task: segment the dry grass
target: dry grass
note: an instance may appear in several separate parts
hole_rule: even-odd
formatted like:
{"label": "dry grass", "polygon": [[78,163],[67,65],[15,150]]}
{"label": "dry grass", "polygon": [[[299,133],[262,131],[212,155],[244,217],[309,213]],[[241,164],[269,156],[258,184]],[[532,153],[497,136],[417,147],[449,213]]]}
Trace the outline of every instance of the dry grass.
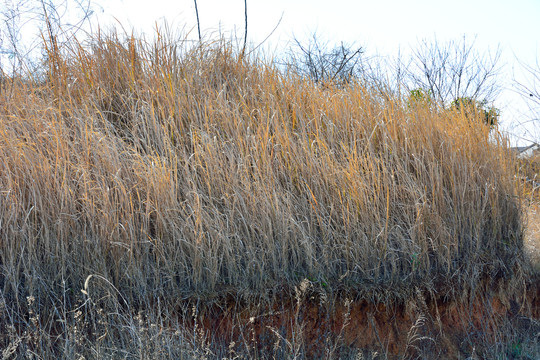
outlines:
{"label": "dry grass", "polygon": [[527,224],[525,234],[525,250],[534,266],[540,271],[540,207],[538,203],[533,203],[528,207],[527,212]]}
{"label": "dry grass", "polygon": [[[475,290],[485,278],[521,280],[522,243],[521,204],[514,178],[514,165],[501,141],[488,141],[489,128],[456,112],[432,109],[420,105],[411,107],[389,92],[381,93],[360,82],[345,87],[321,86],[252,57],[241,57],[224,41],[191,47],[160,37],[152,44],[136,39],[97,35],[87,47],[74,42],[61,52],[49,52],[47,77],[41,80],[9,79],[0,93],[0,287],[5,306],[1,324],[4,348],[19,338],[31,344],[24,351],[75,356],[78,338],[94,345],[85,356],[147,357],[152,355],[109,353],[111,337],[118,336],[118,350],[133,340],[147,352],[140,330],[156,348],[169,348],[158,341],[173,342],[181,328],[172,315],[185,299],[208,302],[231,295],[238,299],[266,298],[294,288],[307,278],[332,294],[344,291],[365,300],[402,303],[414,295],[414,288],[446,292],[451,299]],[[157,307],[151,322],[157,328],[164,317],[169,322],[158,330],[131,324],[138,312]],[[196,352],[196,332],[187,347]]]}
{"label": "dry grass", "polygon": [[524,217],[525,229],[525,237],[524,241],[525,247],[525,251],[534,268],[540,271],[540,155],[536,154],[532,156],[518,159],[518,176],[522,181],[522,189],[524,200],[524,212],[526,216]]}

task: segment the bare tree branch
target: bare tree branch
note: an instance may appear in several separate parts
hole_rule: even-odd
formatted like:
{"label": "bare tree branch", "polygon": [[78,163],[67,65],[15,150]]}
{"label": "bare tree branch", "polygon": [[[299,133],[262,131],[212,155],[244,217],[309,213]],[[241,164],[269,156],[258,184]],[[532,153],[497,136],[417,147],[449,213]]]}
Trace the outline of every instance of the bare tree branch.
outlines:
{"label": "bare tree branch", "polygon": [[530,114],[531,114],[529,118],[521,122],[521,125],[528,125],[527,128],[534,128],[536,131],[528,131],[529,135],[533,139],[528,139],[531,141],[540,142],[540,116],[540,61],[538,57],[534,65],[530,65],[518,60],[521,69],[525,74],[526,82],[518,81],[514,74],[514,81],[513,86],[519,95],[520,94],[523,100],[527,104]]}
{"label": "bare tree branch", "polygon": [[310,40],[305,44],[300,41],[297,37],[293,37],[294,46],[289,52],[286,61],[286,65],[293,71],[303,76],[307,76],[315,82],[320,83],[324,82],[345,83],[349,82],[351,79],[359,76],[361,71],[360,67],[364,49],[359,46],[345,44],[342,42],[338,45],[330,47],[327,42],[323,43],[315,32],[313,33]]}
{"label": "bare tree branch", "polygon": [[408,84],[409,90],[421,88],[429,91],[434,100],[443,106],[459,98],[469,98],[483,102],[493,102],[502,88],[495,79],[500,72],[499,62],[501,53],[500,47],[493,53],[480,53],[474,50],[475,41],[469,42],[464,35],[461,41],[452,41],[445,43],[441,43],[436,40],[430,42],[423,40],[419,47],[414,50],[412,62],[407,71]]}
{"label": "bare tree branch", "polygon": [[[41,48],[42,43],[39,34],[46,34],[47,40],[54,40],[58,46],[66,42],[82,30],[85,24],[89,24],[89,20],[93,14],[93,5],[91,0],[20,0],[16,1],[5,1],[0,13],[1,20],[0,27],[0,34],[8,41],[0,41],[0,55],[4,62],[0,64],[3,73],[17,74],[22,72],[31,73],[38,69],[37,60],[40,56],[36,53],[41,49],[41,56],[46,55],[45,49]],[[21,33],[28,33],[28,30],[34,30],[34,39],[22,38]]]}

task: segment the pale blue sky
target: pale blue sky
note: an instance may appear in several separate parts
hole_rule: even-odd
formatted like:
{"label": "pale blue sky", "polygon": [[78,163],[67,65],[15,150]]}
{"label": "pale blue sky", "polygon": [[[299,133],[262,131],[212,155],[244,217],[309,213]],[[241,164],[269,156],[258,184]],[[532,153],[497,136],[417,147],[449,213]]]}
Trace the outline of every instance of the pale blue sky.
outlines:
{"label": "pale blue sky", "polygon": [[[476,38],[476,46],[481,51],[502,47],[501,64],[504,68],[503,80],[507,89],[503,91],[496,105],[503,110],[502,127],[527,138],[535,137],[540,140],[540,129],[529,126],[525,129],[518,124],[532,114],[511,89],[511,80],[514,72],[521,76],[517,70],[516,57],[525,63],[532,64],[540,57],[540,0],[456,0],[452,1],[418,0],[405,1],[401,0],[358,1],[346,0],[284,0],[264,1],[248,0],[248,40],[255,45],[261,42],[272,30],[282,16],[281,23],[267,44],[274,49],[284,48],[294,35],[298,37],[306,36],[315,30],[327,40],[351,42],[364,46],[369,55],[396,55],[399,48],[405,53],[423,39],[458,40],[465,34],[470,39]],[[143,31],[150,31],[157,21],[167,20],[173,27],[191,30],[192,38],[196,38],[196,20],[193,0],[102,0],[103,12],[97,16],[103,24],[110,15],[114,16],[127,28],[131,27]],[[243,36],[244,20],[244,0],[198,0],[200,21],[203,32],[209,34],[220,30],[225,33],[236,31],[239,37]]]}

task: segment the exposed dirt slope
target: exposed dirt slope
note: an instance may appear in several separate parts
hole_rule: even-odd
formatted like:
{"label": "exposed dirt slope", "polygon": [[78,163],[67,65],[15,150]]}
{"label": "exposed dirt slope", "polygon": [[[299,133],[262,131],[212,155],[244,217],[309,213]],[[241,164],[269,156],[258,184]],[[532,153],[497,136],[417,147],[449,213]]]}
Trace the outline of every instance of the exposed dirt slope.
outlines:
{"label": "exposed dirt slope", "polygon": [[404,357],[437,358],[465,358],[471,356],[487,358],[494,347],[508,345],[509,341],[520,345],[515,354],[506,354],[511,358],[531,358],[521,354],[521,334],[528,334],[529,341],[540,341],[540,288],[531,283],[527,289],[527,297],[511,297],[495,295],[504,292],[504,288],[487,290],[459,301],[446,302],[443,296],[433,298],[417,290],[417,297],[406,304],[377,304],[349,299],[337,299],[330,301],[309,290],[298,292],[296,298],[285,298],[274,302],[274,305],[243,306],[233,302],[201,311],[192,325],[209,335],[216,341],[242,347],[250,343],[255,354],[271,354],[276,348],[289,348],[289,354],[303,354],[311,358],[347,358],[362,355],[368,358],[400,358]]}

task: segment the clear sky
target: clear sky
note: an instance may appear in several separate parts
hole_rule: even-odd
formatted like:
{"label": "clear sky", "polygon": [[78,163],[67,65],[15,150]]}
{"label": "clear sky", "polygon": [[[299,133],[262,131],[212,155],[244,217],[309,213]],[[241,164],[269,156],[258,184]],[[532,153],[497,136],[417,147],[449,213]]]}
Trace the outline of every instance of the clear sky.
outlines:
{"label": "clear sky", "polygon": [[[258,44],[269,35],[281,18],[280,24],[267,43],[273,49],[285,48],[293,35],[301,38],[315,31],[328,41],[355,43],[364,46],[368,55],[394,56],[400,50],[405,53],[416,46],[422,39],[459,40],[465,35],[471,40],[475,38],[478,51],[495,50],[499,45],[502,51],[501,65],[505,65],[502,80],[505,88],[496,104],[502,111],[502,127],[524,137],[540,139],[540,129],[529,126],[526,128],[518,124],[533,115],[512,89],[511,81],[514,75],[521,81],[525,81],[518,69],[516,58],[527,64],[533,64],[540,59],[540,0],[458,0],[448,1],[426,0],[325,0],[276,0],[270,1],[248,0],[248,42]],[[102,12],[96,12],[100,22],[104,24],[114,15],[127,29],[132,27],[140,31],[150,31],[156,22],[166,20],[174,28],[183,28],[196,38],[196,22],[194,0],[101,0]],[[244,0],[197,0],[202,31],[206,34],[235,32],[241,38],[244,30]],[[540,128],[540,121],[535,124]]]}

